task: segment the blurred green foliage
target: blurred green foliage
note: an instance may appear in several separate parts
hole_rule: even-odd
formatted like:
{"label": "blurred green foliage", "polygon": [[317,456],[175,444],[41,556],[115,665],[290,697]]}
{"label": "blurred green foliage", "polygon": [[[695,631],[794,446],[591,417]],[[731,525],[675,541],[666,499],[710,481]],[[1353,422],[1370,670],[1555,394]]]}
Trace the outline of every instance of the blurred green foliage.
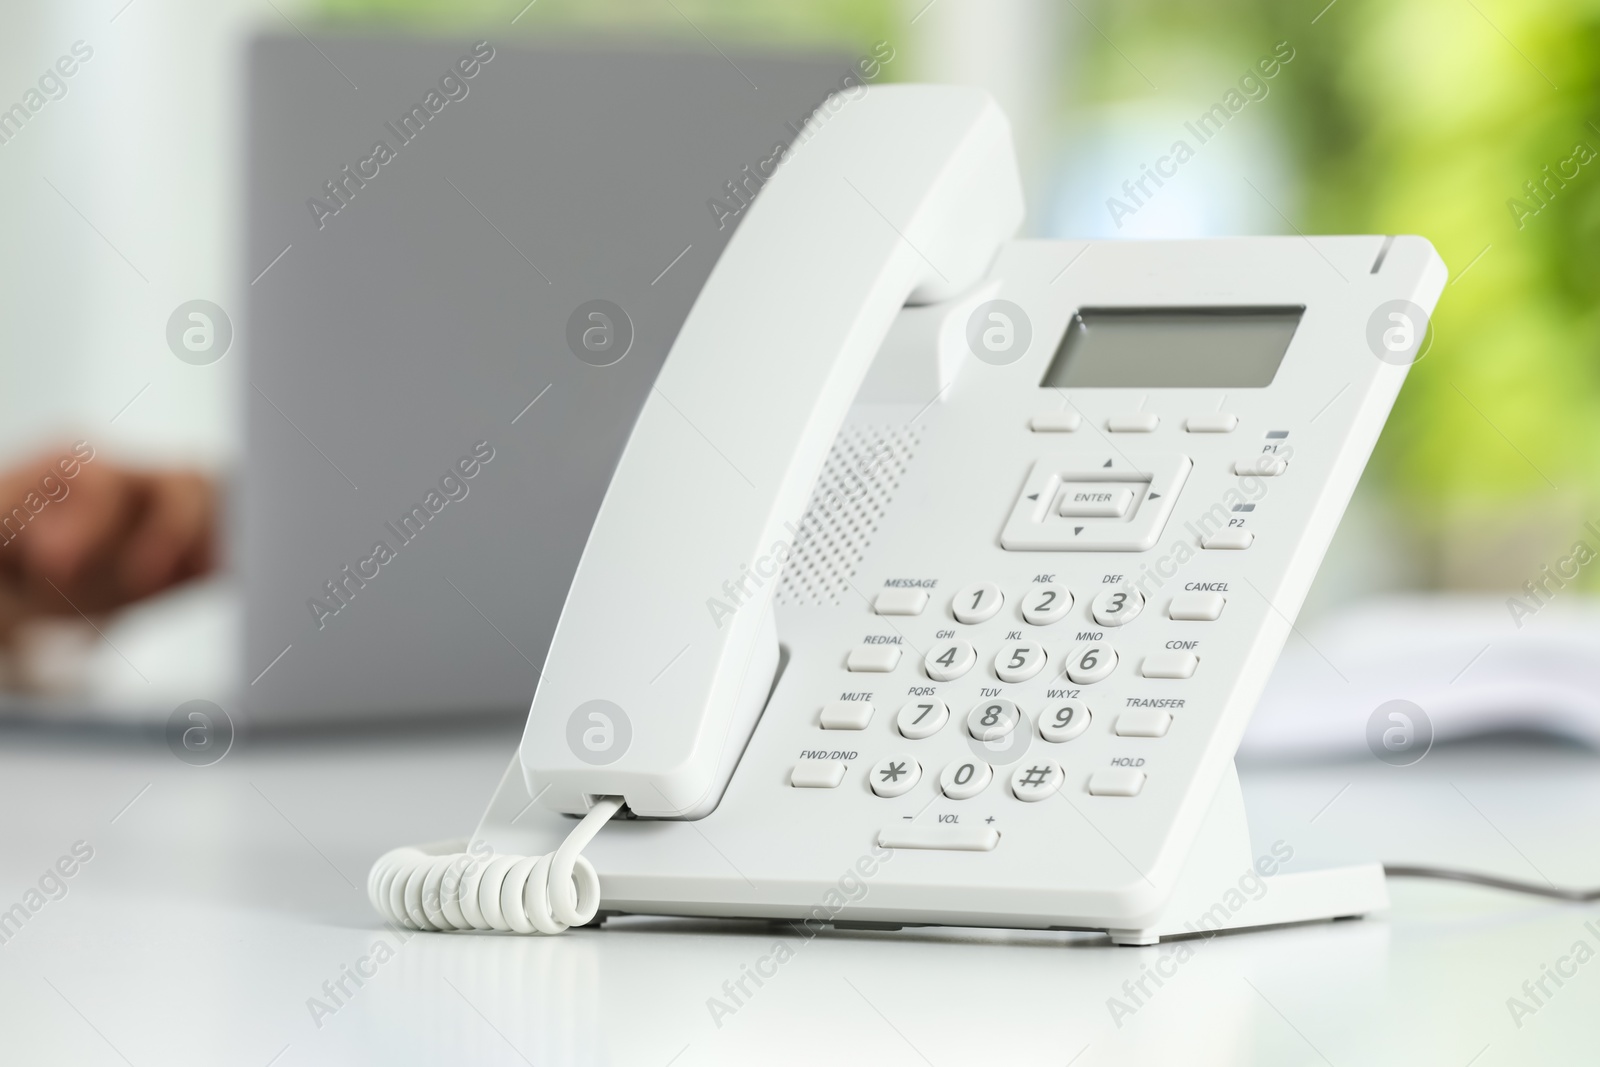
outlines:
{"label": "blurred green foliage", "polygon": [[[1545,168],[1572,170],[1575,148],[1600,153],[1600,0],[1077,0],[1056,10],[1047,31],[1060,39],[1059,84],[1049,87],[1059,116],[1077,107],[1152,98],[1209,101],[1279,40],[1297,51],[1263,111],[1298,180],[1298,196],[1285,209],[1305,233],[1418,233],[1432,240],[1453,275],[1434,318],[1434,344],[1412,371],[1371,468],[1417,535],[1425,584],[1512,585],[1576,536],[1582,519],[1600,517],[1600,269],[1600,157],[1579,166],[1576,178],[1547,182]],[[401,23],[420,27],[505,26],[517,15],[516,29],[676,36],[692,41],[794,45],[906,41],[916,0],[809,0],[776,4],[731,0],[541,0],[522,10],[522,0],[321,0],[328,21]],[[1526,189],[1529,181],[1541,186],[1542,205]],[[921,65],[914,55],[897,77]]]}

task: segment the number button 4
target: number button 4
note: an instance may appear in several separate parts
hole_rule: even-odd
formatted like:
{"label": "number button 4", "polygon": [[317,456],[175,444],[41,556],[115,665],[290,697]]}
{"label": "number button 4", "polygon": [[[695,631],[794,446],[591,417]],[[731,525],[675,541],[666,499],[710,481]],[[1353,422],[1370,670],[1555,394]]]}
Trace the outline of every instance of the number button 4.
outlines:
{"label": "number button 4", "polygon": [[1104,679],[1110,674],[1117,664],[1117,654],[1110,646],[1103,644],[1092,644],[1069,653],[1065,671],[1070,680],[1079,684],[1091,684]]}
{"label": "number button 4", "polygon": [[938,701],[912,702],[904,704],[898,713],[896,722],[899,733],[909,739],[918,740],[927,738],[938,732],[949,719],[949,709],[945,703]]}
{"label": "number button 4", "polygon": [[927,676],[936,681],[952,681],[964,675],[976,663],[976,653],[970,642],[960,639],[937,644],[931,648],[925,657],[924,665]]}

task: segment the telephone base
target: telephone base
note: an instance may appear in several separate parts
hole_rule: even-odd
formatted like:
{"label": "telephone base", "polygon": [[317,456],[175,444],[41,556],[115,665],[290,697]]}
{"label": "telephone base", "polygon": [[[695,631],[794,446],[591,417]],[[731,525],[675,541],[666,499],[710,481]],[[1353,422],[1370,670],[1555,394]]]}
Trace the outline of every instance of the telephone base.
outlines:
{"label": "telephone base", "polygon": [[1164,938],[1207,937],[1224,930],[1241,930],[1356,917],[1388,909],[1389,903],[1382,864],[1372,863],[1307,871],[1277,872],[1277,866],[1293,857],[1293,849],[1277,841],[1258,858],[1251,855],[1247,818],[1235,767],[1230,765],[1215,795],[1169,901],[1157,921],[1141,928],[1111,928],[1106,931],[1115,945],[1149,946]]}
{"label": "telephone base", "polygon": [[1356,918],[1389,907],[1382,865],[1374,863],[1283,874],[1261,880],[1264,889],[1259,899],[1247,899],[1246,906],[1221,918],[1217,915],[1179,918],[1187,913],[1168,909],[1171,917],[1143,929],[1112,929],[1107,931],[1113,944],[1124,946],[1150,946],[1166,938],[1209,937],[1217,933],[1311,922]]}

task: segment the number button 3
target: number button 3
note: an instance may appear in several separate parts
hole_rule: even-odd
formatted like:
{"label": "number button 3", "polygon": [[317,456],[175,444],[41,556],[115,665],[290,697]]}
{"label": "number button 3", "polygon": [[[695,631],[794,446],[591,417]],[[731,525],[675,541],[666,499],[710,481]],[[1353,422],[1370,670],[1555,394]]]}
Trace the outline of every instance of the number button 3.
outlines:
{"label": "number button 3", "polygon": [[1105,626],[1120,626],[1130,622],[1140,614],[1145,602],[1144,598],[1138,590],[1129,588],[1105,589],[1096,596],[1091,606],[1091,613],[1096,622]]}

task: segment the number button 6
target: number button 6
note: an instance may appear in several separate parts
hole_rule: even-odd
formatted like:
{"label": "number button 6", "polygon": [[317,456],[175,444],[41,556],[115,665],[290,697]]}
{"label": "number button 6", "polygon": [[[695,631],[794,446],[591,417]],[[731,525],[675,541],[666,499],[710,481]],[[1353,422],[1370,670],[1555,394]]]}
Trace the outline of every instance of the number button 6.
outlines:
{"label": "number button 6", "polygon": [[1110,646],[1103,644],[1092,644],[1069,653],[1065,670],[1071,681],[1080,684],[1091,684],[1104,679],[1110,674],[1117,664],[1117,654]]}

